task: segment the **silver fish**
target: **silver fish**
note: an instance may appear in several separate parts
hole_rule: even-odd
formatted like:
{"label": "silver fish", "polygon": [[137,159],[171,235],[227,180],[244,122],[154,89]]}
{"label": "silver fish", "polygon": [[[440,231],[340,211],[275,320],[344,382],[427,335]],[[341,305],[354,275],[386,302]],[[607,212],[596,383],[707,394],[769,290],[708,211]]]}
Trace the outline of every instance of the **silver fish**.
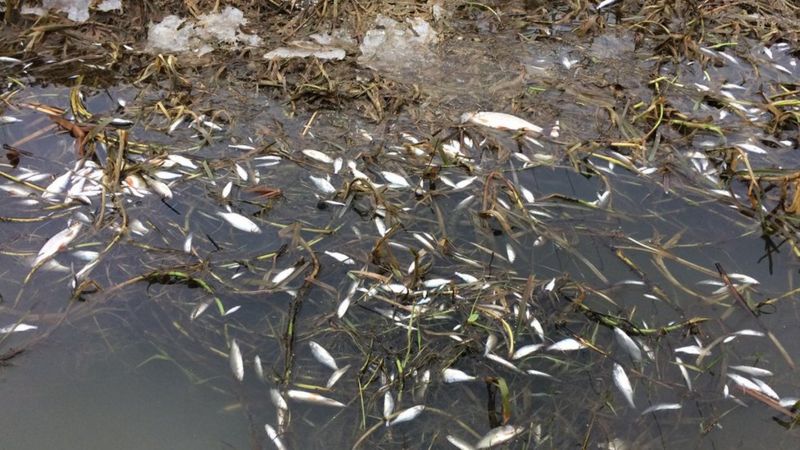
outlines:
{"label": "silver fish", "polygon": [[265,424],[265,430],[268,437],[272,442],[278,450],[286,450],[286,446],[283,443],[278,435],[277,431],[269,424]]}
{"label": "silver fish", "polygon": [[270,398],[274,406],[279,409],[284,410],[288,410],[288,405],[286,401],[283,397],[278,389],[272,388],[270,391]]}
{"label": "silver fish", "polygon": [[490,448],[494,446],[500,445],[509,441],[524,431],[525,428],[507,425],[495,428],[491,430],[479,440],[475,447],[477,449]]}
{"label": "silver fish", "polygon": [[289,278],[294,272],[297,269],[294,267],[290,267],[281,271],[272,278],[272,283],[277,285]]}
{"label": "silver fish", "polygon": [[729,368],[752,376],[759,377],[769,377],[774,376],[772,372],[768,370],[756,367],[743,365],[737,365],[735,366],[729,366]]}
{"label": "silver fish", "polygon": [[345,373],[350,369],[351,365],[347,365],[333,372],[327,381],[326,386],[328,389],[332,388]]}
{"label": "silver fish", "polygon": [[645,415],[649,413],[665,410],[674,410],[681,409],[683,405],[675,403],[664,403],[660,404],[657,404],[649,407],[644,410],[640,415]]}
{"label": "silver fish", "polygon": [[323,194],[328,195],[336,193],[336,189],[327,179],[319,177],[312,176],[309,177],[317,189]]}
{"label": "silver fish", "polygon": [[387,426],[392,426],[413,420],[421,414],[425,409],[425,405],[417,405],[399,412],[392,421],[387,422]]}
{"label": "silver fish", "polygon": [[311,149],[306,149],[301,151],[305,156],[314,160],[327,164],[333,164],[334,160],[330,157],[324,153],[317,150]]}
{"label": "silver fish", "polygon": [[263,368],[260,356],[256,355],[254,358],[254,368],[256,375],[259,380],[264,381],[265,379]]}
{"label": "silver fish", "polygon": [[229,360],[230,366],[235,378],[241,382],[244,376],[244,367],[242,355],[238,344],[235,339],[232,339],[230,346]]}
{"label": "silver fish", "polygon": [[573,338],[566,338],[547,347],[547,350],[552,351],[574,351],[582,349],[586,347],[585,345]]}
{"label": "silver fish", "polygon": [[635,362],[641,362],[642,358],[642,354],[640,349],[632,338],[625,333],[624,331],[617,327],[614,327],[613,329],[617,343],[621,347],[628,353]]}
{"label": "silver fish", "polygon": [[543,344],[531,344],[519,348],[515,351],[512,357],[513,360],[517,360],[525,357],[537,351],[545,345]]}
{"label": "silver fish", "polygon": [[223,212],[218,212],[217,214],[230,224],[230,225],[239,230],[251,233],[261,233],[261,229],[251,220],[239,214],[230,212],[229,213]]}
{"label": "silver fish", "polygon": [[327,397],[317,394],[305,391],[297,390],[288,390],[287,395],[289,398],[296,401],[326,406],[339,407],[344,407],[346,406],[342,403]]}
{"label": "silver fish", "polygon": [[39,251],[36,258],[34,259],[33,264],[35,266],[51,257],[60,251],[64,250],[78,235],[82,228],[82,223],[76,222],[65,229],[54,235],[49,239],[45,243]]}
{"label": "silver fish", "polygon": [[38,328],[37,326],[27,324],[23,323],[14,324],[2,327],[0,327],[0,334],[4,334],[16,332],[21,332],[25,331],[34,330]]}
{"label": "silver fish", "polygon": [[451,443],[455,447],[460,450],[474,450],[475,448],[470,444],[466,442],[461,439],[451,435],[446,436],[447,441]]}
{"label": "silver fish", "polygon": [[621,365],[614,363],[612,374],[613,376],[613,381],[631,407],[635,409],[635,404],[633,398],[633,390],[629,379]]}
{"label": "silver fish", "polygon": [[384,396],[383,410],[383,414],[384,420],[391,416],[394,411],[395,405],[394,399],[391,393],[388,389]]}
{"label": "silver fish", "polygon": [[542,128],[518,117],[509,114],[498,112],[469,112],[464,114],[460,117],[462,123],[470,122],[479,125],[502,130],[517,131],[527,131],[536,133],[540,133],[544,130]]}
{"label": "silver fish", "polygon": [[477,377],[469,375],[463,371],[456,369],[448,368],[443,370],[443,379],[444,383],[452,383],[472,381],[477,379]]}
{"label": "silver fish", "polygon": [[335,360],[329,352],[323,347],[319,344],[313,341],[308,342],[314,357],[318,362],[335,371],[339,369],[339,368]]}

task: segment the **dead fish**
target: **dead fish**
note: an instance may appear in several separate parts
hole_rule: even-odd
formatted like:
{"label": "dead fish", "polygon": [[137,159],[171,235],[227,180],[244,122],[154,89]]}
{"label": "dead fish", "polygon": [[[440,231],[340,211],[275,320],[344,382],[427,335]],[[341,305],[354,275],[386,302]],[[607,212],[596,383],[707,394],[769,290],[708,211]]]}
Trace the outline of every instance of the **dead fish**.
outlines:
{"label": "dead fish", "polygon": [[324,153],[317,150],[311,149],[306,149],[301,151],[305,156],[314,160],[327,164],[333,164],[334,160],[330,157]]}
{"label": "dead fish", "polygon": [[516,372],[520,372],[520,369],[518,368],[512,363],[497,355],[489,353],[489,354],[485,355],[486,358],[506,367],[511,370]]}
{"label": "dead fish", "polygon": [[339,262],[346,264],[351,264],[349,265],[356,264],[354,260],[348,256],[342,253],[333,251],[327,251],[327,250],[323,252],[329,256],[335,259]]}
{"label": "dead fish", "polygon": [[387,426],[392,426],[413,420],[419,416],[425,409],[425,405],[417,405],[399,412],[392,421],[387,422]]}
{"label": "dead fish", "polygon": [[241,309],[241,305],[237,305],[225,311],[222,315],[224,317],[232,314]]}
{"label": "dead fish", "polygon": [[265,430],[268,437],[272,442],[278,450],[286,450],[286,447],[280,439],[276,430],[269,424],[265,424]]}
{"label": "dead fish", "polygon": [[447,441],[451,443],[455,447],[460,450],[472,450],[476,449],[472,445],[461,439],[451,435],[446,436]]}
{"label": "dead fish", "polygon": [[745,374],[757,377],[769,377],[774,376],[772,372],[768,370],[751,366],[741,365],[737,365],[735,366],[729,366],[729,368],[737,371],[745,373]]}
{"label": "dead fish", "polygon": [[537,351],[545,345],[543,344],[530,344],[517,349],[512,356],[512,360],[517,360],[525,357]]}
{"label": "dead fish", "polygon": [[250,145],[244,144],[229,144],[228,147],[230,148],[247,151],[251,151],[256,149],[256,147]]}
{"label": "dead fish", "polygon": [[391,391],[387,390],[387,391],[384,395],[383,411],[383,415],[384,419],[388,419],[389,415],[390,417],[394,411],[395,404]]}
{"label": "dead fish", "polygon": [[266,380],[265,379],[261,359],[259,355],[255,355],[253,363],[254,363],[254,370],[258,379],[262,381]]}
{"label": "dead fish", "polygon": [[317,394],[305,391],[297,390],[288,390],[287,395],[289,398],[296,401],[326,406],[339,407],[345,407],[346,405],[330,398]]}
{"label": "dead fish", "polygon": [[406,179],[402,176],[398,174],[392,172],[386,171],[382,171],[381,173],[385,179],[389,182],[389,187],[396,188],[407,188],[411,186]]}
{"label": "dead fish", "polygon": [[427,289],[437,289],[448,284],[452,281],[448,279],[438,278],[426,280],[421,284]]}
{"label": "dead fish", "polygon": [[185,239],[183,246],[183,251],[186,253],[191,253],[192,247],[193,234],[194,233],[190,232]]}
{"label": "dead fish", "polygon": [[194,320],[200,316],[213,302],[213,298],[200,303],[195,307],[190,315],[190,320]]}
{"label": "dead fish", "polygon": [[317,361],[330,369],[335,371],[339,369],[339,368],[335,360],[329,352],[323,347],[319,344],[311,340],[309,343],[312,353],[312,354]]}
{"label": "dead fish", "polygon": [[351,299],[349,295],[348,297],[344,298],[337,308],[337,316],[340,320],[344,316],[349,308],[351,303]]}
{"label": "dead fish", "polygon": [[532,328],[539,338],[543,341],[545,340],[545,336],[544,332],[543,327],[540,322],[537,318],[533,318],[530,323],[531,328]]}
{"label": "dead fish", "polygon": [[586,346],[580,342],[573,338],[566,338],[547,347],[547,351],[574,351],[586,348]]}
{"label": "dead fish", "polygon": [[757,384],[750,380],[744,377],[737,374],[728,373],[727,376],[736,384],[741,387],[749,389],[758,392],[762,392],[760,388]]}
{"label": "dead fish", "polygon": [[42,197],[47,199],[52,198],[56,196],[65,192],[70,182],[73,174],[70,170],[58,177],[46,187],[44,192],[42,193]]}
{"label": "dead fish", "polygon": [[556,378],[551,375],[544,372],[539,371],[531,369],[529,369],[524,372],[532,376],[537,376],[547,378],[554,380],[558,380]]}
{"label": "dead fish", "polygon": [[331,389],[348,370],[350,369],[351,365],[347,365],[333,372],[329,378],[326,384],[326,388]]}
{"label": "dead fish", "polygon": [[296,269],[295,267],[290,267],[281,271],[277,274],[271,280],[273,284],[277,285],[289,278],[293,274]]}
{"label": "dead fish", "polygon": [[618,1],[619,0],[603,0],[596,6],[596,10],[598,11],[602,9],[612,5]]}
{"label": "dead fish", "polygon": [[511,245],[507,243],[506,246],[506,251],[509,263],[513,263],[515,261],[516,257],[515,251]]}
{"label": "dead fish", "polygon": [[497,112],[470,112],[462,114],[461,118],[462,123],[470,122],[479,125],[502,130],[517,131],[527,131],[536,133],[540,133],[543,131],[541,127],[535,125],[523,119],[509,114]]}
{"label": "dead fish", "polygon": [[171,199],[173,198],[173,194],[169,186],[165,183],[161,181],[151,177],[146,177],[146,182],[149,187],[162,198]]}
{"label": "dead fish", "polygon": [[444,383],[452,383],[472,381],[477,379],[477,377],[469,375],[461,370],[449,368],[443,369],[443,379]]}
{"label": "dead fish", "polygon": [[336,189],[327,179],[311,175],[309,177],[317,189],[323,194],[328,195],[336,193]]}
{"label": "dead fish", "polygon": [[32,264],[36,266],[54,255],[60,251],[64,250],[78,235],[83,226],[81,222],[76,222],[65,229],[54,235],[42,246]]}
{"label": "dead fish", "polygon": [[649,413],[666,410],[674,410],[681,409],[683,405],[676,403],[664,403],[660,404],[657,404],[649,407],[644,410],[640,415],[645,415]]}
{"label": "dead fish", "polygon": [[261,229],[251,220],[239,214],[230,212],[218,212],[217,214],[230,224],[230,225],[239,230],[251,233],[261,233]]}
{"label": "dead fish", "polygon": [[635,404],[633,398],[633,390],[629,379],[622,366],[616,363],[614,363],[612,374],[614,383],[632,408],[635,408]]}
{"label": "dead fish", "polygon": [[283,397],[278,389],[272,388],[270,391],[270,398],[272,402],[275,407],[281,410],[288,410],[288,405],[286,401]]}
{"label": "dead fish", "polygon": [[675,357],[675,360],[684,379],[686,384],[689,391],[692,391],[692,384],[688,372],[683,363],[683,362],[680,357]]}
{"label": "dead fish", "polygon": [[485,356],[492,352],[497,345],[499,341],[496,335],[492,333],[490,333],[487,338],[485,345],[484,352],[484,356]]}
{"label": "dead fish", "polygon": [[509,441],[524,431],[525,428],[509,425],[505,425],[493,429],[481,438],[475,446],[476,449],[490,448],[494,446],[500,445]]}
{"label": "dead fish", "polygon": [[222,198],[224,199],[228,198],[231,192],[233,184],[230,180],[223,188],[221,194]]}
{"label": "dead fish", "polygon": [[23,323],[15,324],[5,326],[0,328],[0,334],[4,334],[16,332],[21,332],[25,331],[34,330],[38,328],[37,326],[27,324]]}
{"label": "dead fish", "polygon": [[241,382],[244,376],[244,368],[242,355],[238,344],[235,339],[232,339],[230,346],[229,361],[231,369],[236,379]]}
{"label": "dead fish", "polygon": [[245,169],[240,165],[239,164],[235,164],[235,169],[239,178],[243,181],[247,181],[249,177],[249,175]]}
{"label": "dead fish", "polygon": [[454,276],[455,275],[461,279],[466,283],[474,283],[478,282],[478,278],[473,276],[472,275],[458,272],[454,272]]}
{"label": "dead fish", "polygon": [[641,362],[642,358],[641,350],[630,336],[618,327],[614,327],[613,329],[617,343],[621,347],[628,353],[635,362]]}
{"label": "dead fish", "polygon": [[780,396],[765,382],[757,378],[752,378],[752,381],[758,386],[760,391],[770,397],[776,400],[780,400]]}

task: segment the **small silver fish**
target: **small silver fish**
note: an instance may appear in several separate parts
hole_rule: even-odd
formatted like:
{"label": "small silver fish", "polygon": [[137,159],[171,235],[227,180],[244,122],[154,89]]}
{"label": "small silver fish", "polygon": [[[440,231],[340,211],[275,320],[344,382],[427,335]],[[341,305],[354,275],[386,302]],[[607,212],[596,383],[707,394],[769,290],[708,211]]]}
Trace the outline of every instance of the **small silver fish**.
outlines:
{"label": "small silver fish", "polygon": [[329,378],[326,384],[326,388],[331,389],[346,372],[350,369],[351,365],[347,365],[333,372]]}
{"label": "small silver fish", "polygon": [[305,156],[314,160],[327,164],[333,164],[334,160],[329,156],[324,153],[317,150],[311,149],[306,149],[301,151]]}
{"label": "small silver fish", "polygon": [[387,426],[392,426],[413,420],[419,416],[425,409],[425,405],[417,405],[399,412],[395,417],[395,418],[387,423]]}
{"label": "small silver fish", "polygon": [[281,440],[276,430],[269,424],[265,424],[265,430],[268,437],[272,442],[278,450],[285,450],[287,449]]}
{"label": "small silver fish", "polygon": [[443,369],[443,379],[444,383],[450,383],[465,382],[472,381],[477,379],[477,377],[469,375],[461,370],[449,368]]}
{"label": "small silver fish", "polygon": [[54,235],[49,239],[45,243],[39,251],[36,258],[34,259],[33,264],[35,266],[51,257],[60,251],[64,250],[78,235],[81,230],[83,225],[79,222],[76,222],[65,229]]}
{"label": "small silver fish", "polygon": [[633,390],[629,379],[622,366],[616,363],[614,363],[612,374],[613,376],[613,381],[631,407],[635,409],[635,404],[633,398]]}
{"label": "small silver fish", "polygon": [[323,347],[319,344],[311,340],[309,343],[313,357],[320,363],[324,365],[332,370],[337,371],[339,368],[335,360],[329,352]]}
{"label": "small silver fish", "polygon": [[509,425],[505,425],[493,429],[481,438],[475,446],[476,449],[481,449],[490,448],[494,446],[500,445],[509,441],[524,431],[525,428]]}
{"label": "small silver fish", "polygon": [[631,357],[635,363],[641,362],[642,358],[642,354],[640,349],[632,338],[625,333],[624,331],[617,327],[614,327],[613,329],[615,337],[617,344],[625,350]]}
{"label": "small silver fish", "polygon": [[279,409],[284,410],[288,410],[288,405],[286,401],[283,397],[278,389],[272,388],[270,391],[270,398],[274,406]]}
{"label": "small silver fish", "polygon": [[289,398],[296,401],[326,406],[339,407],[345,407],[346,405],[330,398],[317,394],[299,390],[288,390],[287,395]]}
{"label": "small silver fish", "polygon": [[238,344],[235,339],[232,339],[230,346],[229,361],[231,369],[236,379],[241,382],[244,376],[244,367],[242,355]]}
{"label": "small silver fish", "polygon": [[645,415],[649,413],[666,410],[676,410],[682,408],[682,404],[672,403],[664,403],[660,404],[657,404],[649,407],[644,410],[640,415]]}
{"label": "small silver fish", "polygon": [[293,274],[296,269],[295,267],[290,267],[281,271],[272,278],[272,283],[276,285],[279,284],[289,278]]}
{"label": "small silver fish", "polygon": [[251,220],[239,214],[230,212],[218,212],[217,214],[221,217],[232,226],[237,229],[247,232],[252,233],[261,233],[261,229]]}
{"label": "small silver fish", "polygon": [[582,349],[586,347],[585,345],[573,338],[566,338],[547,347],[547,351],[574,351]]}

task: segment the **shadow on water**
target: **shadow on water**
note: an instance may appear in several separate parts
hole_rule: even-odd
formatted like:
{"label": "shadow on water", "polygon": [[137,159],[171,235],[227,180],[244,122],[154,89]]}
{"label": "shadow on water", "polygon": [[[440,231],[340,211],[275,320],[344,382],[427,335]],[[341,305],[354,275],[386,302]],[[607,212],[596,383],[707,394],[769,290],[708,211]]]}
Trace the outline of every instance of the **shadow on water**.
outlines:
{"label": "shadow on water", "polygon": [[[714,34],[714,38],[663,34],[672,11],[665,4],[637,12],[626,2],[609,9],[544,7],[533,2],[445,2],[413,7],[369,7],[366,17],[325,10],[329,2],[284,5],[262,29],[306,36],[313,18],[329,24],[347,53],[343,62],[296,58],[265,63],[260,50],[217,49],[209,57],[150,55],[134,32],[87,63],[53,54],[58,39],[85,39],[96,25],[53,26],[63,20],[51,15],[28,27],[45,35],[40,56],[21,53],[4,37],[2,139],[6,154],[0,187],[0,392],[13,413],[0,426],[3,448],[554,448],[794,448],[796,419],[798,339],[796,214],[800,209],[796,166],[798,102],[796,55],[784,41]],[[698,12],[712,24],[747,20],[738,10]],[[369,42],[382,44],[376,57],[358,57]],[[103,77],[103,58],[112,58],[115,76]],[[777,2],[761,4],[760,15],[776,14]],[[121,16],[100,16],[114,24]]]}

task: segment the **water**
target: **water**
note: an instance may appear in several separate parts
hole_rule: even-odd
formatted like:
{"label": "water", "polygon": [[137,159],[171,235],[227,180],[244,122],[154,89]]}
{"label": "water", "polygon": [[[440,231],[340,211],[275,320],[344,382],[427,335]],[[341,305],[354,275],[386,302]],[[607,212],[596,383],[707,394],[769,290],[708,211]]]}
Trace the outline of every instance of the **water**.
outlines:
{"label": "water", "polygon": [[[275,427],[289,448],[448,448],[447,435],[474,443],[493,428],[505,423],[522,428],[507,448],[633,448],[716,447],[791,448],[797,431],[782,429],[775,419],[787,420],[776,401],[738,389],[728,376],[738,364],[774,371],[763,379],[783,399],[800,396],[793,363],[800,351],[796,338],[794,220],[776,205],[790,205],[795,187],[785,182],[796,146],[791,120],[776,124],[759,98],[752,68],[718,54],[724,47],[704,51],[717,62],[700,71],[697,63],[653,63],[654,43],[634,44],[636,36],[612,29],[587,42],[570,33],[546,41],[534,25],[495,33],[493,19],[471,10],[434,50],[433,63],[370,74],[350,61],[323,66],[343,89],[326,97],[318,65],[289,61],[262,74],[257,88],[250,78],[213,81],[185,72],[188,81],[208,88],[189,95],[161,73],[139,88],[121,81],[104,90],[87,81],[79,89],[84,104],[97,118],[125,117],[136,122],[126,133],[108,127],[92,145],[101,167],[112,167],[123,138],[126,162],[116,183],[113,169],[101,173],[106,196],[46,200],[34,186],[22,193],[19,177],[48,173],[32,184],[43,188],[77,162],[75,141],[31,104],[69,108],[70,88],[37,85],[32,75],[4,113],[22,120],[0,128],[9,156],[1,171],[9,175],[1,198],[0,327],[19,322],[39,327],[0,337],[0,355],[20,347],[26,350],[0,367],[0,390],[14,414],[0,426],[4,448],[272,448],[263,424]],[[777,93],[791,81],[794,57],[784,49],[745,42],[763,90]],[[526,136],[458,122],[463,111],[510,111],[544,128],[542,135]],[[31,260],[48,239],[71,221],[86,221],[79,236],[53,258],[62,266],[31,269]],[[575,337],[589,348],[573,352],[540,351],[511,362],[513,350],[529,344],[548,344]],[[321,343],[347,372],[330,388],[325,387],[332,372],[313,357],[309,341]],[[628,331],[649,356],[637,364],[615,341],[611,324]],[[614,363],[621,365],[633,385],[635,409],[628,406],[611,376]],[[313,392],[346,404],[342,409],[288,399],[289,389]],[[386,428],[383,416],[419,405],[427,407],[416,419]],[[244,380],[234,380],[228,347],[234,338],[243,352]],[[223,220],[221,212],[234,212],[258,225],[259,233],[248,233]],[[476,380],[449,384],[441,378],[445,368],[459,369]],[[290,406],[286,414],[270,398],[269,388],[278,388]],[[722,339],[742,329],[774,334],[774,338],[741,335],[726,343]],[[328,179],[337,194],[323,194],[308,176]],[[728,274],[747,306],[722,282],[716,263]],[[712,347],[705,357],[675,351],[686,346]],[[666,402],[682,408],[640,415],[645,408]],[[381,94],[380,100],[351,93],[360,86]],[[340,163],[315,159],[302,149],[319,150]],[[275,85],[280,70],[293,103]],[[98,265],[72,283],[94,254]],[[691,390],[676,364],[676,355],[686,364]],[[157,194],[158,180],[168,184],[171,195]],[[168,153],[190,159],[164,165]],[[255,371],[254,356],[262,361],[264,380]],[[409,187],[385,186],[400,176]],[[747,183],[751,172],[761,177],[757,187]],[[28,73],[49,73],[39,62]],[[386,391],[396,406],[385,412]],[[465,155],[445,154],[458,144]],[[274,280],[295,266],[285,282]],[[531,321],[541,323],[544,341]]]}

